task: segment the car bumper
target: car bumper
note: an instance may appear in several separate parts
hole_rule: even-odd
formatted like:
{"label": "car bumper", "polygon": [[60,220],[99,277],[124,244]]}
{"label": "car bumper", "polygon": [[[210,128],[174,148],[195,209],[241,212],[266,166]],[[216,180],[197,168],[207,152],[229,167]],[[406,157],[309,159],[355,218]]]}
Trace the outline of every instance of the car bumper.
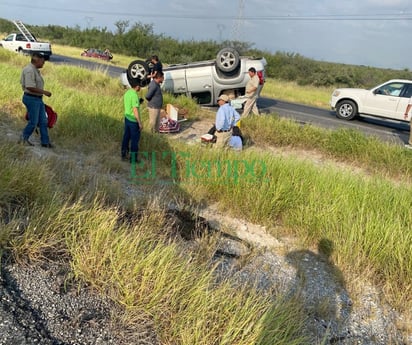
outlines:
{"label": "car bumper", "polygon": [[127,72],[122,72],[120,77],[122,85],[126,88],[130,88],[131,87],[127,77]]}

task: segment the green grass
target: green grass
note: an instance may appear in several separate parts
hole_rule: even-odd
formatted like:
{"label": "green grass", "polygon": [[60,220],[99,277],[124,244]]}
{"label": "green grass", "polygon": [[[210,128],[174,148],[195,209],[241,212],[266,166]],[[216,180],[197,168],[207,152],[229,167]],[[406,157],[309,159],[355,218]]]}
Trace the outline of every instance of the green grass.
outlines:
{"label": "green grass", "polygon": [[294,82],[287,82],[271,78],[267,78],[261,94],[262,96],[295,103],[304,104],[320,108],[330,109],[329,100],[334,88],[332,87],[328,88],[324,87],[301,86]]}
{"label": "green grass", "polygon": [[[162,160],[159,164],[159,177],[152,183],[158,186],[175,171],[175,184],[164,187],[164,196],[152,185],[132,186],[127,198],[120,177],[131,173],[117,159],[122,130],[122,96],[124,91],[119,82],[101,73],[45,63],[43,71],[47,87],[54,95],[47,101],[59,112],[58,125],[49,132],[59,153],[46,159],[31,156],[25,148],[11,144],[6,135],[0,138],[0,164],[3,168],[0,180],[0,243],[4,253],[9,252],[19,261],[29,261],[60,258],[70,260],[75,277],[106,294],[125,308],[127,322],[133,323],[140,311],[152,316],[163,343],[190,344],[304,344],[301,334],[304,318],[300,302],[279,296],[263,296],[251,288],[238,288],[232,280],[216,284],[208,259],[215,248],[203,242],[198,252],[181,252],[179,241],[174,239],[161,202],[170,194],[182,204],[195,206],[205,201],[216,202],[230,214],[276,229],[273,225],[281,225],[286,234],[297,238],[309,247],[325,238],[333,241],[335,250],[332,259],[340,268],[357,276],[371,278],[385,293],[385,297],[402,310],[411,310],[412,263],[411,206],[411,152],[349,130],[329,131],[310,126],[303,126],[271,116],[242,121],[242,129],[254,146],[240,154],[221,152],[167,140],[167,136],[153,136],[144,129],[140,150],[150,152],[176,152],[176,164]],[[7,131],[19,133],[24,124],[19,74],[28,59],[0,49],[0,88],[0,114]],[[356,173],[327,164],[316,164],[293,156],[293,149],[313,150],[325,157],[362,169]],[[183,97],[175,99],[166,94],[166,101],[188,109],[188,117],[193,120],[205,113],[191,101]],[[263,151],[267,145],[282,148],[288,154],[280,156]],[[147,122],[147,110],[143,109],[143,118]]]}

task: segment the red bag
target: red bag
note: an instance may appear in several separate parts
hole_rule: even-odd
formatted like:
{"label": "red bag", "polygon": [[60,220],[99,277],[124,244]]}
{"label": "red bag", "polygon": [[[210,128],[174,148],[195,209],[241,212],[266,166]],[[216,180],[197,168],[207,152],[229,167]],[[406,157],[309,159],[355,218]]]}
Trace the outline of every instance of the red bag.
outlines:
{"label": "red bag", "polygon": [[[52,107],[46,104],[45,103],[45,108],[46,114],[48,121],[48,128],[53,128],[57,121],[57,117],[58,117],[57,113],[54,111]],[[28,122],[29,119],[29,115],[27,111],[25,117],[25,118]]]}
{"label": "red bag", "polygon": [[265,81],[263,74],[263,71],[258,71],[257,73],[259,80],[259,85],[263,85]]}

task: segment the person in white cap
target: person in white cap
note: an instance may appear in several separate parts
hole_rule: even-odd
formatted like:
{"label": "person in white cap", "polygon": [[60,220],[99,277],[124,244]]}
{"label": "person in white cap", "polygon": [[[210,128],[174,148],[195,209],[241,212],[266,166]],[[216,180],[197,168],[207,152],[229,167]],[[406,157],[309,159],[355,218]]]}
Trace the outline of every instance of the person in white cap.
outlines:
{"label": "person in white cap", "polygon": [[217,148],[222,148],[228,145],[228,143],[231,137],[231,131],[232,129],[240,119],[240,115],[229,103],[229,98],[226,94],[221,94],[217,100],[219,107],[216,116],[215,124],[216,130],[215,134],[217,139],[215,146]]}

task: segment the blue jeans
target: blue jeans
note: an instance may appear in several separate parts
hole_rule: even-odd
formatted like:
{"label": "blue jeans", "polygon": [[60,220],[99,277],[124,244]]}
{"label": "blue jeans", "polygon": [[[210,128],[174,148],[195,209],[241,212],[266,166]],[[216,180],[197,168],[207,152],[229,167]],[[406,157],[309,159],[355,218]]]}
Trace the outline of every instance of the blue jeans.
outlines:
{"label": "blue jeans", "polygon": [[39,126],[41,140],[41,144],[49,144],[48,125],[47,117],[45,110],[45,106],[41,98],[34,97],[26,95],[23,95],[22,102],[26,107],[29,115],[29,119],[27,124],[23,131],[22,136],[24,140],[29,139],[36,127]]}
{"label": "blue jeans", "polygon": [[138,147],[141,133],[139,125],[137,122],[133,122],[125,118],[125,124],[123,138],[121,148],[121,154],[124,159],[129,151],[129,141],[130,143],[130,158],[134,157],[135,160],[137,160]]}

